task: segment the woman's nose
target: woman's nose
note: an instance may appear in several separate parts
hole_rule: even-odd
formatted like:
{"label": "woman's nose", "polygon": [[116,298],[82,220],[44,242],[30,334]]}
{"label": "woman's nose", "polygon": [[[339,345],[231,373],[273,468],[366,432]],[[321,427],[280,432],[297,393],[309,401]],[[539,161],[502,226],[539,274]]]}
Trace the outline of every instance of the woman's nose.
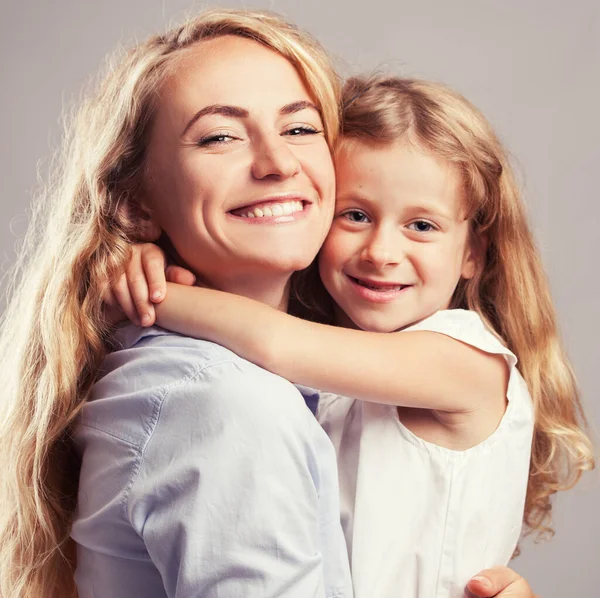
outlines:
{"label": "woman's nose", "polygon": [[290,147],[281,136],[277,135],[272,138],[262,139],[255,144],[255,150],[252,168],[252,174],[255,179],[263,179],[268,177],[287,178],[291,177],[299,173],[301,169],[300,162]]}

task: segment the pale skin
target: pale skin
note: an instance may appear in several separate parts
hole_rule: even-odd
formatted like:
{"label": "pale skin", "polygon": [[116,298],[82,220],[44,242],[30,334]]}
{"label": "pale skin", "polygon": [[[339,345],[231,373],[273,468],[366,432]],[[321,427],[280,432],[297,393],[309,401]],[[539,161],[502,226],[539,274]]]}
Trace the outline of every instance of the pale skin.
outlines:
{"label": "pale skin", "polygon": [[[258,301],[213,290],[181,286],[193,284],[195,275],[188,271],[170,266],[168,280],[182,284],[166,287],[163,255],[152,245],[136,247],[127,275],[114,290],[114,296],[128,316],[148,326],[154,321],[154,302],[159,325],[173,330],[219,342],[252,361],[291,380],[344,395],[398,405],[401,420],[416,433],[430,441],[459,450],[478,444],[496,428],[505,409],[507,369],[502,359],[484,353],[442,335],[426,332],[387,334],[324,326],[299,320]],[[410,175],[394,183],[394,189],[405,187],[407,197],[417,197],[394,211],[378,204],[381,190],[375,188],[371,197],[363,176],[359,201],[351,182],[345,187],[338,182],[338,201],[331,238],[339,243],[341,237],[359,238],[357,248],[346,251],[347,260],[336,264],[326,243],[321,256],[321,274],[328,289],[339,304],[343,303],[335,293],[336,276],[344,278],[350,263],[352,279],[383,282],[392,273],[390,280],[412,287],[434,303],[416,311],[412,321],[405,321],[407,310],[390,318],[390,314],[369,328],[383,332],[398,330],[431,314],[426,309],[445,309],[459,279],[472,277],[477,255],[468,237],[468,224],[461,215],[461,189],[454,172],[442,164],[420,163],[418,155],[405,174],[424,168],[438,168],[438,188],[413,188]],[[468,586],[475,596],[529,597],[534,596],[525,580],[507,568],[494,568],[475,577]],[[337,311],[338,324],[357,327],[373,308],[358,301]],[[430,288],[426,269],[440,265],[446,271],[451,264],[450,288]],[[426,229],[422,222],[434,224],[439,238],[425,240],[418,234]],[[350,212],[354,221],[358,211],[370,222],[352,222],[346,217]],[[390,222],[400,223],[401,234],[389,234]],[[407,264],[400,274],[410,274],[410,280],[397,279],[400,264]],[[438,252],[446,258],[435,264],[436,242]],[[414,148],[393,148],[408,155]],[[371,182],[382,180],[380,174],[374,171]],[[398,376],[398,363],[402,363],[402,376]],[[424,246],[429,254],[418,256]],[[401,243],[402,260],[396,254]]]}

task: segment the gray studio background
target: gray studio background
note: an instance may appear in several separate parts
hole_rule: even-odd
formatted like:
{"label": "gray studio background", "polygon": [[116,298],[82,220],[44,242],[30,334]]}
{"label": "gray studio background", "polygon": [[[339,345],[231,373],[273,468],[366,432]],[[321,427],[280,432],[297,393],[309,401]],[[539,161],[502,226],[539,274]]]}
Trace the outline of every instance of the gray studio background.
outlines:
{"label": "gray studio background", "polygon": [[[600,4],[595,0],[556,1],[446,0],[429,1],[369,0],[356,4],[339,0],[265,0],[261,2],[220,2],[222,6],[264,7],[279,11],[318,37],[337,58],[344,74],[379,67],[444,81],[464,93],[488,115],[518,163],[534,226],[551,281],[562,325],[562,331],[580,381],[583,398],[595,431],[600,418],[598,367],[600,325],[597,317],[600,273],[600,199],[598,191],[600,164]],[[0,262],[3,273],[15,261],[14,246],[26,228],[28,207],[36,181],[61,137],[60,114],[117,43],[130,44],[204,4],[191,5],[190,0],[106,0],[96,2],[71,0],[2,0],[0,11],[1,142],[0,147]],[[541,598],[592,597],[600,595],[597,585],[600,580],[600,486],[598,472],[592,472],[574,490],[559,496],[555,503],[555,539],[540,545],[525,541],[522,555],[511,564],[528,578]]]}

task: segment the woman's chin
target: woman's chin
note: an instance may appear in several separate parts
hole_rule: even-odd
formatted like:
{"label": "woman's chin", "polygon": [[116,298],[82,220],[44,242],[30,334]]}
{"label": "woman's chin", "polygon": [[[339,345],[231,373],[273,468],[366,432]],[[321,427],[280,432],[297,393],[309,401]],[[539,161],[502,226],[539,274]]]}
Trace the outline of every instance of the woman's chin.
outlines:
{"label": "woman's chin", "polygon": [[279,248],[277,251],[266,251],[260,255],[256,255],[256,262],[266,274],[269,272],[281,274],[289,274],[307,268],[314,261],[320,246],[318,243],[305,243],[301,241],[293,243],[291,242],[284,247]]}
{"label": "woman's chin", "polygon": [[274,259],[270,259],[265,265],[265,271],[275,274],[286,275],[291,275],[295,272],[306,269],[312,262],[317,254],[311,253],[303,256],[291,255],[289,256],[281,255]]}

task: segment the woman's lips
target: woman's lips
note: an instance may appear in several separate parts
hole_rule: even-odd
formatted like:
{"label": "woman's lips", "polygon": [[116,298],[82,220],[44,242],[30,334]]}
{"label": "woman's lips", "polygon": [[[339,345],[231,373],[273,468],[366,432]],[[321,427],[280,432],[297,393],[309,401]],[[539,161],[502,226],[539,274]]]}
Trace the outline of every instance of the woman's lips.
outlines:
{"label": "woman's lips", "polygon": [[347,274],[346,275],[352,289],[361,299],[375,303],[387,303],[392,301],[399,297],[399,296],[413,285],[406,285],[393,281],[378,281],[353,277]]}
{"label": "woman's lips", "polygon": [[293,222],[303,218],[311,207],[310,202],[294,197],[292,198],[279,198],[260,202],[244,207],[232,210],[228,214],[237,220],[241,220],[251,224],[272,224],[289,222]]}

